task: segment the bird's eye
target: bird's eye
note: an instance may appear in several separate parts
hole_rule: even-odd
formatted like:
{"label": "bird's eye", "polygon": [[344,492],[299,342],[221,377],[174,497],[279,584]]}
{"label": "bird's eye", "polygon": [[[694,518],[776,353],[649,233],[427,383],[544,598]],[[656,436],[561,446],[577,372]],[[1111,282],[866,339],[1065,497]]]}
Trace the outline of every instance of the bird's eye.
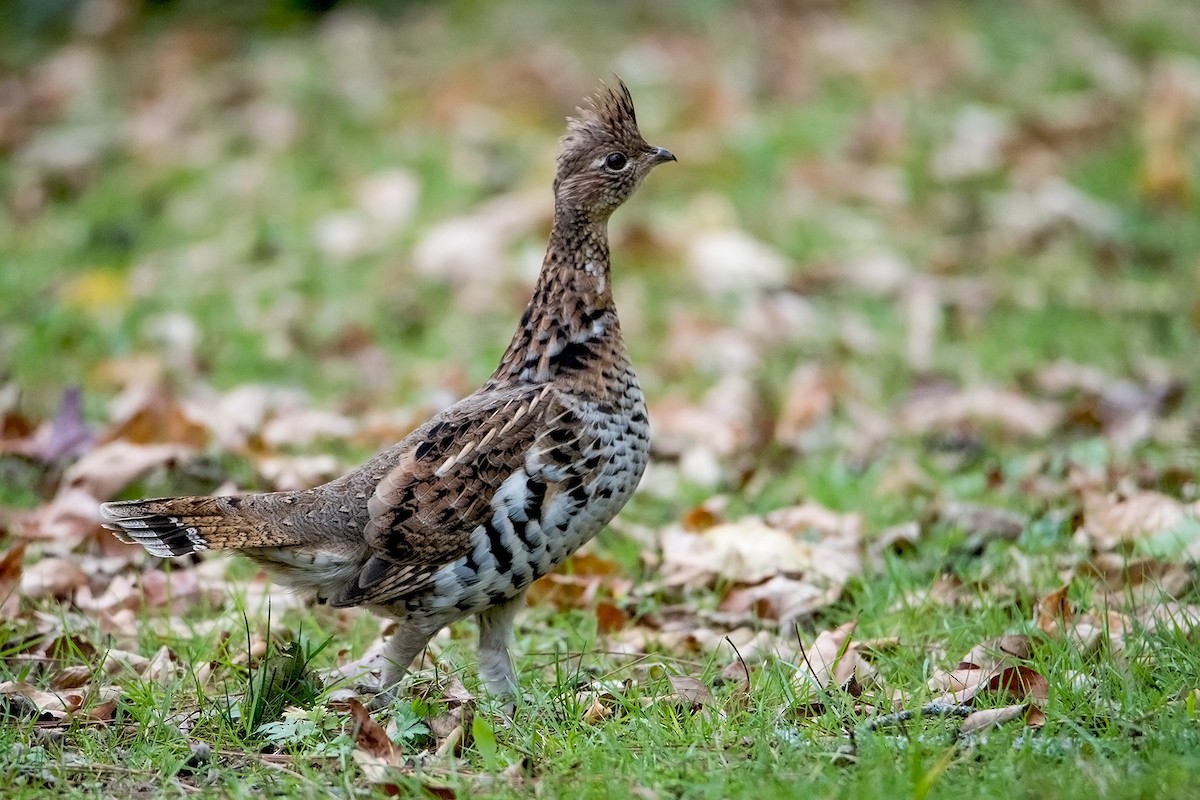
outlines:
{"label": "bird's eye", "polygon": [[627,164],[627,158],[622,152],[613,152],[608,155],[605,160],[605,166],[610,170],[615,172],[623,170]]}

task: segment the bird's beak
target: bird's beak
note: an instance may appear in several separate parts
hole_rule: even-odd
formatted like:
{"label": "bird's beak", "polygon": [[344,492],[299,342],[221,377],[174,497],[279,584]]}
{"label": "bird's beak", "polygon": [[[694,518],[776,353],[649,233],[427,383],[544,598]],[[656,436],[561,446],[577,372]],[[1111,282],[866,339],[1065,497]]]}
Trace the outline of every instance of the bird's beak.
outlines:
{"label": "bird's beak", "polygon": [[652,164],[656,165],[668,162],[673,162],[677,161],[676,156],[666,149],[661,147],[653,147]]}

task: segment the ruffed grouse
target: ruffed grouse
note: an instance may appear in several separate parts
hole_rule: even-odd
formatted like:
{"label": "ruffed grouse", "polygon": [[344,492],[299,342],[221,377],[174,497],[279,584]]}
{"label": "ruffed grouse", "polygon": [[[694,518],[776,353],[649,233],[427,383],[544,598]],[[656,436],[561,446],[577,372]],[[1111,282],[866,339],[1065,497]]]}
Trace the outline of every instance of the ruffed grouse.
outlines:
{"label": "ruffed grouse", "polygon": [[508,695],[518,689],[509,651],[513,619],[531,583],[554,569],[612,519],[633,493],[648,459],[648,422],[642,393],[624,345],[611,290],[607,220],[654,167],[676,157],[641,138],[629,90],[621,82],[605,88],[570,122],[556,163],[554,221],[540,276],[515,334],[496,371],[479,390],[436,415],[398,443],[342,478],[306,491],[111,502],[102,506],[102,522],[124,541],[139,543],[155,556],[174,557],[208,549],[234,549],[261,563],[276,580],[337,607],[364,606],[399,623],[387,645],[383,687],[391,690],[433,635],[447,624],[476,613],[479,624],[478,670],[490,693]]}

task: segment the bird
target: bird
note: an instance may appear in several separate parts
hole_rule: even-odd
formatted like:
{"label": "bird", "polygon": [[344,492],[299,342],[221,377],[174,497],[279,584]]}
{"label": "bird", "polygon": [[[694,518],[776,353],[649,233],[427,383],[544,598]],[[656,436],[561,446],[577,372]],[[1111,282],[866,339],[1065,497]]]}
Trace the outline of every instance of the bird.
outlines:
{"label": "bird", "polygon": [[646,402],[623,340],[612,288],[608,220],[655,167],[677,159],[668,149],[648,144],[640,133],[630,89],[618,78],[610,85],[603,84],[567,123],[556,161],[553,223],[540,272],[518,326],[494,373],[478,390],[445,409],[357,469],[318,487],[299,491],[113,501],[101,505],[100,522],[124,542],[139,544],[152,555],[167,558],[220,549],[234,550],[258,562],[273,580],[332,607],[363,607],[396,623],[385,647],[379,699],[386,706],[414,660],[441,628],[474,614],[478,623],[477,669],[482,683],[490,695],[513,698],[520,690],[511,655],[514,619],[532,582],[555,569],[610,522],[631,497],[647,465],[650,441]]}

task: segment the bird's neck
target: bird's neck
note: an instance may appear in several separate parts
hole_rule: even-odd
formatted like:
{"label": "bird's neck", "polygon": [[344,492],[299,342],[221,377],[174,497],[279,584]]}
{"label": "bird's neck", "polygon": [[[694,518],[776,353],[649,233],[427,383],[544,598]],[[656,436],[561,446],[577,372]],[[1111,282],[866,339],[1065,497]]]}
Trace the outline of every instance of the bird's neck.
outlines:
{"label": "bird's neck", "polygon": [[527,382],[538,383],[566,378],[624,353],[611,287],[607,221],[583,219],[560,208],[557,212],[540,274],[520,324],[491,381],[493,385]]}

